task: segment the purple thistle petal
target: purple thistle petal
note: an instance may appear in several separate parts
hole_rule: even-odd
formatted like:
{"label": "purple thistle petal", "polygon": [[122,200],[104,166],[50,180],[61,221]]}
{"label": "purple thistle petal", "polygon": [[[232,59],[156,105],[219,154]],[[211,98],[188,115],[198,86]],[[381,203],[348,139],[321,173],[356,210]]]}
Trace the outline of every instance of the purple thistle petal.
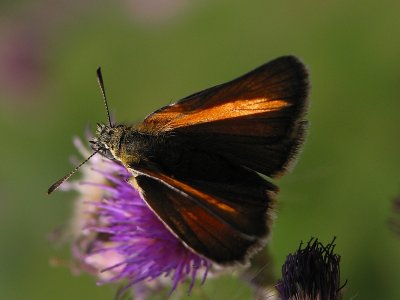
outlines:
{"label": "purple thistle petal", "polygon": [[[131,175],[122,165],[102,158],[96,154],[82,169],[84,180],[71,186],[81,192],[82,196],[78,201],[78,210],[76,218],[81,218],[77,221],[81,226],[81,232],[77,234],[76,241],[73,247],[73,254],[84,270],[96,269],[100,278],[99,284],[124,280],[128,283],[119,290],[117,296],[121,294],[134,285],[151,282],[162,277],[170,278],[171,285],[170,294],[185,280],[190,280],[189,294],[193,287],[196,279],[203,271],[202,283],[204,283],[211,264],[208,260],[194,253],[182,244],[166,227],[148,207],[134,188],[127,182]],[[81,154],[85,155],[89,152],[76,138],[74,142]]]}

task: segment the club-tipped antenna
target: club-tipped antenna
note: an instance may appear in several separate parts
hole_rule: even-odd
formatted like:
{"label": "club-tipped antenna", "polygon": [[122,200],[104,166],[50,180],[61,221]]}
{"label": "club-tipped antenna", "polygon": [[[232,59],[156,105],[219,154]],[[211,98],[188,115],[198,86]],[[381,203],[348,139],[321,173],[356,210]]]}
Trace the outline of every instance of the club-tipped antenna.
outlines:
{"label": "club-tipped antenna", "polygon": [[96,72],[97,74],[97,78],[101,91],[104,103],[106,108],[108,119],[111,128],[112,127],[113,127],[111,120],[108,104],[105,91],[103,79],[101,69],[101,67],[99,67]]}
{"label": "club-tipped antenna", "polygon": [[86,159],[77,166],[69,173],[65,176],[60,179],[52,185],[49,188],[47,192],[48,196],[49,195],[54,191],[64,182],[70,178],[79,168],[93,157],[98,151],[96,151],[93,153]]}

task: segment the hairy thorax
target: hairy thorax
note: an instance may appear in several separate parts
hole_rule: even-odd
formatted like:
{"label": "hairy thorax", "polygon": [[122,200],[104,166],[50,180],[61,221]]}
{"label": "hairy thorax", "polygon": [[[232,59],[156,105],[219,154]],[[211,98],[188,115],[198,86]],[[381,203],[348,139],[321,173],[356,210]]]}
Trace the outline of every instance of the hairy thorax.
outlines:
{"label": "hairy thorax", "polygon": [[153,165],[169,173],[168,171],[172,171],[171,167],[178,165],[183,153],[185,152],[185,146],[175,140],[172,135],[165,134],[157,135],[141,132],[132,127],[125,127],[125,129],[119,138],[118,147],[113,152],[114,157],[122,163],[127,168],[132,169],[140,165]]}

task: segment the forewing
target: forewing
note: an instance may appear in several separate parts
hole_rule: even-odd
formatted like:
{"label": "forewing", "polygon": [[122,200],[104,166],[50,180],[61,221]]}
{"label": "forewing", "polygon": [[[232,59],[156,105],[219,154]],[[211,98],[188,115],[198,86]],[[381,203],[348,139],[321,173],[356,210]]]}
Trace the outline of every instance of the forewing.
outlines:
{"label": "forewing", "polygon": [[280,116],[279,112],[290,107],[299,113],[304,109],[308,86],[307,73],[303,64],[296,58],[292,56],[284,56],[267,63],[248,73],[232,81],[196,93],[168,106],[161,108],[150,115],[144,120],[143,125],[154,129],[165,131],[174,130],[181,127],[186,127],[229,119],[262,114],[269,114],[273,117]]}
{"label": "forewing", "polygon": [[306,123],[303,119],[308,91],[308,76],[304,65],[296,58],[292,56],[285,56],[270,62],[230,82],[213,87],[185,98],[175,103],[160,109],[147,117],[139,127],[140,131],[154,134],[161,133],[181,134],[190,138],[189,142],[198,148],[213,152],[225,157],[233,162],[269,176],[275,176],[283,172],[292,160],[304,139]]}
{"label": "forewing", "polygon": [[270,220],[274,194],[277,192],[277,188],[254,173],[243,169],[243,176],[251,177],[255,180],[252,185],[248,179],[246,184],[210,182],[204,180],[182,179],[173,178],[153,169],[137,168],[136,171],[140,173],[134,178],[145,201],[167,227],[189,247],[196,252],[209,259],[220,264],[232,264],[236,262],[245,263],[249,255],[263,245],[264,241],[270,230]]}

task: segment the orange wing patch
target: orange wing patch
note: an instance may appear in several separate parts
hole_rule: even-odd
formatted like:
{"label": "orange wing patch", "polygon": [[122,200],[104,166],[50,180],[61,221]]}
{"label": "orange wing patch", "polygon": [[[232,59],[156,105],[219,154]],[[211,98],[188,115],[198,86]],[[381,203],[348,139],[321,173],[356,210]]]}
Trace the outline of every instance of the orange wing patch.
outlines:
{"label": "orange wing patch", "polygon": [[285,100],[272,100],[265,98],[260,99],[251,99],[253,100],[243,99],[235,100],[230,102],[222,103],[207,108],[199,109],[189,112],[176,118],[176,113],[172,112],[161,113],[161,118],[171,119],[165,126],[165,130],[212,122],[221,121],[228,119],[238,118],[255,115],[261,113],[277,111],[282,110],[280,109],[293,105]]}
{"label": "orange wing patch", "polygon": [[154,178],[157,178],[167,184],[174,189],[178,189],[178,191],[186,193],[203,200],[210,205],[217,208],[222,211],[232,214],[236,214],[237,212],[235,208],[219,201],[211,196],[184,183],[180,181],[174,179],[161,173],[156,172],[148,170],[146,170],[146,174]]}

